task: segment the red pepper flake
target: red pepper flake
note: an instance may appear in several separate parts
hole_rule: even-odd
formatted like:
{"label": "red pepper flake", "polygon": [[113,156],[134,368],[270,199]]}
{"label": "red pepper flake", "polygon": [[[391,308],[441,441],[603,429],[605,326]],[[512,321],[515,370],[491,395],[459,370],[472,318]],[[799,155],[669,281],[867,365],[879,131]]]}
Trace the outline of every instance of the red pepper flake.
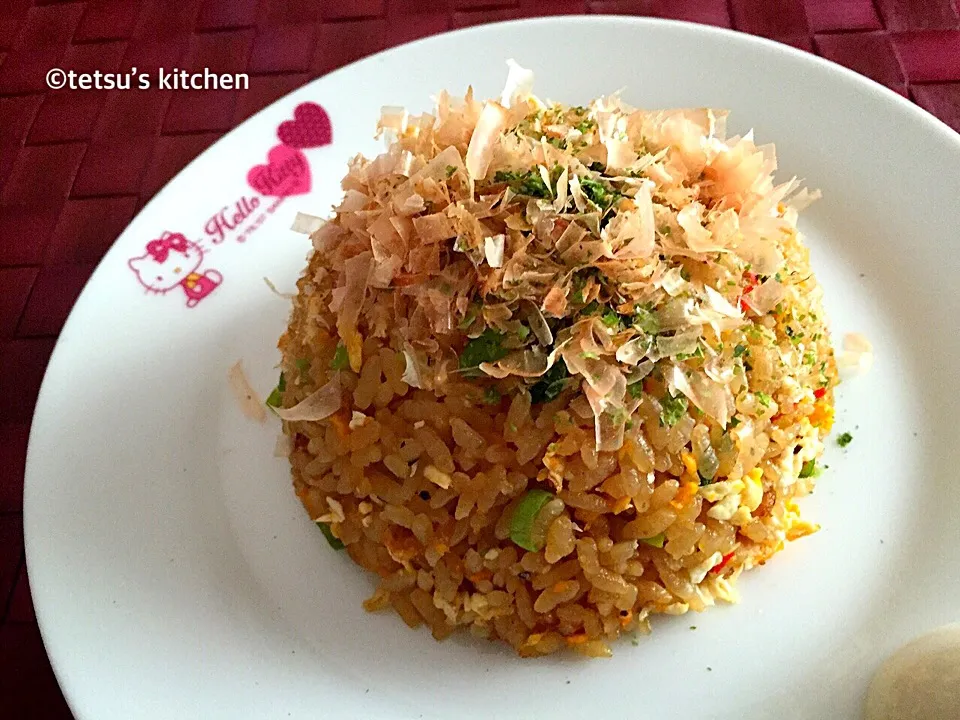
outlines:
{"label": "red pepper flake", "polygon": [[825,396],[826,392],[826,388],[822,387],[816,389],[813,394],[816,399],[821,399]]}
{"label": "red pepper flake", "polygon": [[739,299],[738,300],[738,304],[741,311],[752,310],[747,302],[745,302],[745,296],[749,294],[756,287],[758,279],[757,275],[751,272],[747,272],[743,274],[748,283],[743,290]]}
{"label": "red pepper flake", "polygon": [[723,558],[712,568],[710,572],[720,573],[733,557],[735,555],[735,551],[733,551],[721,557]]}

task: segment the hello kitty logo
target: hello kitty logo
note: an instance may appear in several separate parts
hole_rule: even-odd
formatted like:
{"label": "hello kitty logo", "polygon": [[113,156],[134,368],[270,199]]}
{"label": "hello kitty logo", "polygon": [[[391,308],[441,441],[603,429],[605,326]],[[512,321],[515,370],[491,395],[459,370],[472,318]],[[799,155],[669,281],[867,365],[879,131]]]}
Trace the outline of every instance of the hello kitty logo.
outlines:
{"label": "hello kitty logo", "polygon": [[194,307],[203,299],[212,293],[221,283],[223,278],[217,270],[212,269],[200,270],[204,257],[204,249],[197,243],[189,240],[181,233],[164,232],[161,237],[150,241],[146,245],[144,255],[132,258],[128,261],[128,265],[136,275],[141,285],[150,293],[165,294],[178,287],[184,292],[188,309]]}
{"label": "hello kitty logo", "polygon": [[[292,117],[281,122],[276,130],[276,137],[280,142],[267,151],[265,161],[251,167],[246,174],[246,186],[243,193],[223,205],[208,218],[200,235],[211,242],[211,249],[223,246],[227,240],[243,243],[270,218],[287,198],[308,193],[311,188],[311,171],[306,152],[332,144],[333,130],[329,115],[321,105],[311,102],[302,102],[293,109]],[[192,308],[214,291],[224,281],[221,273],[209,267],[201,269],[208,251],[197,242],[190,240],[182,233],[163,232],[160,237],[147,242],[144,254],[128,259],[128,266],[148,293],[166,294],[178,288],[185,294],[187,308]]]}

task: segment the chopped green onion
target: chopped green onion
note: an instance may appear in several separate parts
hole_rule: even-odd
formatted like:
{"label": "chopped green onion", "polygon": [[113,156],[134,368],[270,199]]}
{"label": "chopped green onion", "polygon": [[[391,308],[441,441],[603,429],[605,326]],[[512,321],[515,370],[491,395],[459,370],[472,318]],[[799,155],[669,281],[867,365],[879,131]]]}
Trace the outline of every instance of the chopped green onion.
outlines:
{"label": "chopped green onion", "polygon": [[816,462],[814,458],[803,463],[799,474],[799,478],[808,478],[815,475],[817,473]]}
{"label": "chopped green onion", "polygon": [[314,521],[325,537],[331,547],[335,550],[342,550],[345,546],[343,542],[333,534],[332,530],[329,524],[319,521]]}
{"label": "chopped green onion", "polygon": [[638,399],[642,396],[643,390],[643,381],[638,381],[627,386],[628,391],[632,399]]}
{"label": "chopped green onion", "polygon": [[349,354],[344,344],[341,341],[337,346],[330,365],[331,369],[336,370],[343,370],[349,366]]}
{"label": "chopped green onion", "polygon": [[845,447],[851,443],[853,438],[852,434],[848,432],[845,432],[838,436],[837,440],[837,444],[841,447]]}
{"label": "chopped green onion", "polygon": [[707,486],[713,484],[717,481],[716,476],[712,477],[706,477],[698,471],[699,485],[702,487]]}
{"label": "chopped green onion", "polygon": [[741,344],[737,344],[734,349],[733,356],[734,358],[738,358],[746,353],[748,349],[746,345]]}
{"label": "chopped green onion", "polygon": [[542,549],[545,543],[547,530],[551,522],[562,512],[563,504],[553,493],[540,489],[535,489],[527,492],[514,509],[510,525],[510,538],[518,546],[529,551],[536,552]]}
{"label": "chopped green onion", "polygon": [[659,548],[663,548],[665,541],[665,534],[662,532],[654,536],[647,538],[643,538],[639,540],[644,543],[653,547]]}
{"label": "chopped green onion", "polygon": [[772,399],[767,393],[758,390],[755,394],[756,398],[760,404],[764,407],[770,407]]}
{"label": "chopped green onion", "polygon": [[277,386],[272,391],[265,401],[265,404],[273,408],[279,408],[282,404],[282,393],[285,391],[286,383],[284,374],[281,371]]}

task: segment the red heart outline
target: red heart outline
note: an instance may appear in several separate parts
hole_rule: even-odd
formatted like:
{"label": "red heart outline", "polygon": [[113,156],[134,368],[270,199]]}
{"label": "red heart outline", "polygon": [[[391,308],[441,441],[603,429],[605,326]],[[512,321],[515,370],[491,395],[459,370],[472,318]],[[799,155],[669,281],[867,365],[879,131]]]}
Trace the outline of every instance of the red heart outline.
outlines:
{"label": "red heart outline", "polygon": [[329,116],[321,105],[311,102],[304,102],[295,108],[293,114],[293,120],[287,120],[281,123],[277,130],[277,136],[284,145],[292,148],[303,149],[323,146],[332,143],[333,137],[332,125]]}

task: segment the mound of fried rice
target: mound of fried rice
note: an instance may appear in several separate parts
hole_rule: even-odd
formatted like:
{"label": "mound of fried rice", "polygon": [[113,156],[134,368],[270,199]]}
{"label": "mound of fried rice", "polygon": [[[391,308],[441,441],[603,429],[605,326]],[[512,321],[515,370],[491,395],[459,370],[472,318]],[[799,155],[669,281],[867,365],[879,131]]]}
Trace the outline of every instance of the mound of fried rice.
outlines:
{"label": "mound of fried rice", "polygon": [[299,215],[296,228],[311,233],[313,249],[298,286],[289,327],[281,339],[282,375],[273,403],[284,422],[295,492],[332,545],[380,578],[366,609],[394,609],[411,628],[424,623],[440,640],[462,625],[478,637],[502,639],[525,657],[569,649],[594,657],[610,655],[609,642],[623,633],[648,632],[652,613],[677,615],[736,600],[735,581],[742,571],[764,563],[788,542],[818,529],[800,518],[796,499],[812,491],[824,438],[831,428],[836,371],[818,286],[796,227],[798,213],[813,197],[795,179],[776,184],[774,148],[724,134],[725,113],[708,110],[634,110],[614,94],[577,107],[543,102],[531,94],[531,74],[511,62],[507,87],[498,102],[438,95],[434,114],[415,115],[385,107],[380,127],[389,148],[375,159],[354,157],[342,185],[345,194],[331,221]]}

